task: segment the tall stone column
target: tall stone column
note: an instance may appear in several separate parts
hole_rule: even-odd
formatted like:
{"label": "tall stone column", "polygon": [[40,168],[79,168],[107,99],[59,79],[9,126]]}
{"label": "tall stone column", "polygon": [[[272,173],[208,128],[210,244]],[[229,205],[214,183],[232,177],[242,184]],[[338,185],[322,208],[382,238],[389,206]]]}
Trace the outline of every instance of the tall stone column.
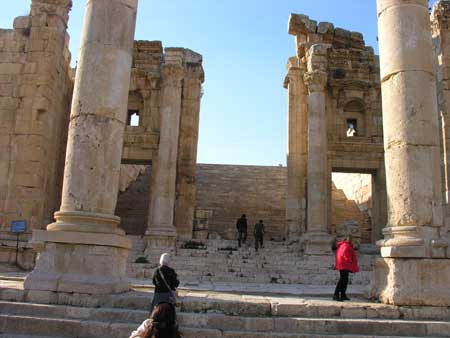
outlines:
{"label": "tall stone column", "polygon": [[383,259],[378,262],[375,273],[379,297],[385,302],[401,305],[450,305],[450,260],[445,259],[447,255],[446,244],[441,238],[440,230],[443,224],[442,209],[439,136],[435,76],[435,71],[432,52],[431,32],[427,0],[406,1],[402,0],[377,0],[378,13],[383,110],[384,137],[388,206],[388,225],[383,231],[385,239],[379,242]]}
{"label": "tall stone column", "polygon": [[183,82],[182,107],[180,125],[178,148],[177,179],[176,189],[177,197],[175,205],[175,223],[178,237],[185,240],[192,239],[193,231],[196,196],[196,176],[197,154],[198,135],[199,127],[200,107],[202,92],[202,84],[204,80],[204,71],[202,65],[202,56],[190,50],[185,50],[186,73]]}
{"label": "tall stone column", "polygon": [[288,90],[288,148],[287,159],[288,181],[286,207],[287,229],[287,236],[290,242],[298,240],[305,230],[306,200],[306,190],[305,183],[306,179],[307,147],[307,138],[308,90],[303,79],[303,76],[306,70],[303,63],[299,64],[298,57],[291,57],[288,63],[288,73],[285,79],[284,87]]}
{"label": "tall stone column", "polygon": [[[177,55],[176,50],[172,51],[166,50],[166,62],[163,66],[162,71],[162,79],[160,136],[157,160],[154,166],[154,177],[152,190],[151,205],[151,216],[146,234],[148,237],[147,251],[157,247],[169,247],[174,246],[176,237],[176,229],[174,225],[174,211],[176,196],[176,183],[179,130],[181,109],[182,85],[182,80],[184,76],[184,69],[182,63],[182,55],[176,60]],[[171,63],[166,63],[169,58]]]}
{"label": "tall stone column", "polygon": [[328,254],[331,250],[331,237],[328,231],[327,199],[328,195],[328,178],[327,151],[328,147],[326,123],[326,93],[325,91],[328,79],[327,68],[327,45],[320,44],[311,46],[309,53],[308,72],[305,74],[304,79],[309,91],[308,102],[308,152],[307,175],[307,225],[306,234],[303,238],[305,245],[305,253],[310,254]]}
{"label": "tall stone column", "polygon": [[120,220],[114,213],[117,199],[124,130],[125,126],[137,7],[137,0],[88,0],[86,8],[79,62],[76,75],[69,129],[61,208],[55,215],[56,222],[47,226],[47,231],[34,231],[33,241],[40,244],[41,251],[35,269],[25,280],[25,289],[88,293],[102,293],[119,292],[129,288],[125,272],[128,250],[131,244],[118,227]]}

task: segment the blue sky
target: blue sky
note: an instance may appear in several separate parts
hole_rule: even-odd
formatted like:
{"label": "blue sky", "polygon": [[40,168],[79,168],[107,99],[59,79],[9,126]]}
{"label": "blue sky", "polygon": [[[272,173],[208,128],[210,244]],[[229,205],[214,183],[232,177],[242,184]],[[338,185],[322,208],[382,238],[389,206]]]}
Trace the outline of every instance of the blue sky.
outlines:
{"label": "blue sky", "polygon": [[[140,0],[136,39],[147,40],[162,40],[165,47],[186,47],[203,54],[206,77],[201,111],[198,158],[199,163],[274,165],[286,163],[287,98],[283,83],[287,58],[295,54],[294,39],[287,34],[287,23],[290,12],[305,14],[314,20],[332,22],[335,26],[363,33],[367,44],[378,50],[376,43],[376,0],[144,0]],[[69,27],[73,60],[77,59],[85,0],[74,0]],[[13,0],[1,5],[0,28],[10,28],[14,17],[28,14],[30,0]]]}

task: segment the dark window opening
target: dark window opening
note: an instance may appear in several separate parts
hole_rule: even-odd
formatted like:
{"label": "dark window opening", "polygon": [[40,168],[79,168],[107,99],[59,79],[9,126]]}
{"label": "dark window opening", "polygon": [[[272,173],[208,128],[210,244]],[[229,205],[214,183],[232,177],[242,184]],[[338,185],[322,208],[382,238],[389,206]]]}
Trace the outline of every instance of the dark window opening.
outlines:
{"label": "dark window opening", "polygon": [[347,133],[346,131],[347,137],[352,137],[357,136],[357,120],[355,119],[347,119]]}
{"label": "dark window opening", "polygon": [[140,118],[139,114],[139,110],[128,110],[127,123],[128,126],[139,126]]}

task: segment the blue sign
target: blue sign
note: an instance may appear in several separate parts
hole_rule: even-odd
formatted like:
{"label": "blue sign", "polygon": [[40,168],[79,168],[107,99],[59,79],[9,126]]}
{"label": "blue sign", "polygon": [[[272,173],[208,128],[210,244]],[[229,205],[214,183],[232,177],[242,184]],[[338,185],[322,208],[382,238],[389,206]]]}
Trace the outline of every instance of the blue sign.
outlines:
{"label": "blue sign", "polygon": [[21,233],[26,231],[27,225],[25,220],[17,220],[11,222],[11,232],[16,233]]}

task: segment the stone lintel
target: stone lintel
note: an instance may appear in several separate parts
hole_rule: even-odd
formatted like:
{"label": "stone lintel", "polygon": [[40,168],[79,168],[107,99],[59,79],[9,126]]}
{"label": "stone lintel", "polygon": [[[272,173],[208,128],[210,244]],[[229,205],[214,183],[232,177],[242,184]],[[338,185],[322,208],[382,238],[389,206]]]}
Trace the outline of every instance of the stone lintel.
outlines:
{"label": "stone lintel", "polygon": [[64,243],[69,244],[92,245],[105,246],[129,249],[133,246],[130,240],[124,236],[115,234],[99,233],[93,233],[70,231],[56,231],[34,230],[32,240],[33,245],[45,243]]}

